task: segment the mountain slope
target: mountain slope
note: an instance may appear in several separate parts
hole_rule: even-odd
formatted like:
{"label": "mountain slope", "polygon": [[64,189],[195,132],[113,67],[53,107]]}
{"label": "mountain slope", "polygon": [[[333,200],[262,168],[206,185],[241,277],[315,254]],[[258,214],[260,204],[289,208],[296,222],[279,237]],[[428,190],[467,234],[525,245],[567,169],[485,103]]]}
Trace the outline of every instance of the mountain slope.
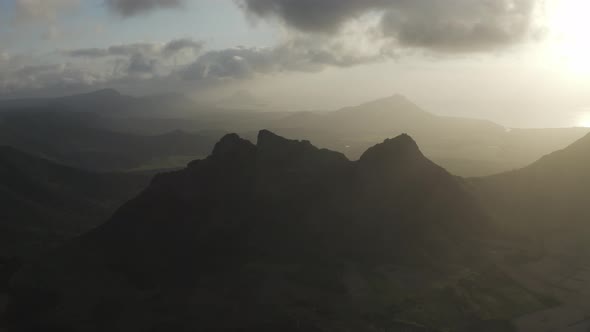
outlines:
{"label": "mountain slope", "polygon": [[475,190],[480,194],[480,199],[505,227],[509,227],[523,235],[530,238],[563,240],[562,235],[569,239],[570,245],[581,244],[590,234],[588,199],[590,195],[590,134],[564,149],[550,154],[531,165],[522,169],[486,178],[472,180]]}
{"label": "mountain slope", "polygon": [[0,256],[10,257],[37,254],[67,239],[91,229],[110,216],[116,207],[137,193],[148,181],[148,177],[144,175],[122,174],[96,174],[58,165],[48,161],[31,156],[9,147],[0,147],[0,200],[2,208],[0,208]]}
{"label": "mountain slope", "polygon": [[8,308],[9,323],[20,328],[51,328],[73,331],[372,331],[387,330],[424,331],[444,330],[461,331],[482,330],[520,313],[543,306],[539,300],[487,263],[482,241],[492,236],[485,216],[458,180],[424,157],[413,140],[406,134],[368,149],[358,162],[350,162],[340,153],[318,149],[306,141],[291,141],[262,130],[255,145],[233,134],[225,136],[207,159],[192,162],[185,170],[158,175],[144,192],[118,210],[110,221],[86,235],[75,240],[17,275],[12,286],[18,299]]}
{"label": "mountain slope", "polygon": [[[26,114],[14,115],[4,118],[0,125],[0,144],[12,146],[20,150],[70,166],[95,171],[123,171],[150,167],[163,169],[181,167],[186,164],[186,159],[191,160],[198,156],[207,155],[214,144],[214,139],[200,135],[177,131],[155,136],[144,136],[115,132],[90,126],[86,119],[82,119],[71,114],[65,113],[55,114]],[[174,162],[173,158],[185,159],[180,162]]]}

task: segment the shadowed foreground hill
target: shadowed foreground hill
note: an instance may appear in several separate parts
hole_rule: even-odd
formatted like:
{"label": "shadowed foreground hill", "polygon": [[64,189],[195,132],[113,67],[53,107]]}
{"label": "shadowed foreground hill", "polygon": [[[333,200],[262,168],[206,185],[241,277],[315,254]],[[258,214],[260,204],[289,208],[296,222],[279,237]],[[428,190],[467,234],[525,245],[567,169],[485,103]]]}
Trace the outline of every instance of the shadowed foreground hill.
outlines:
{"label": "shadowed foreground hill", "polygon": [[98,123],[101,118],[90,115],[82,116],[78,114],[62,112],[63,113],[26,113],[7,116],[0,121],[0,144],[14,147],[22,151],[72,167],[99,172],[116,172],[133,170],[173,169],[183,166],[197,156],[204,156],[208,154],[216,141],[215,139],[197,134],[192,134],[181,131],[175,131],[160,135],[146,136],[116,132],[93,126],[94,118]]}
{"label": "shadowed foreground hill", "polygon": [[481,200],[498,222],[523,236],[533,240],[560,242],[560,248],[567,244],[570,248],[569,252],[576,252],[582,247],[588,249],[587,240],[590,233],[590,210],[589,206],[590,188],[590,134],[566,148],[548,155],[526,168],[494,176],[472,180],[473,185]]}
{"label": "shadowed foreground hill", "polygon": [[120,174],[97,174],[55,164],[46,160],[34,157],[9,147],[0,147],[0,257],[27,256],[36,254],[72,237],[88,231],[108,218],[118,206],[138,193],[149,181],[148,175]]}
{"label": "shadowed foreground hill", "polygon": [[7,312],[7,325],[17,330],[52,328],[59,331],[440,331],[510,331],[506,319],[543,306],[538,299],[486,263],[482,242],[491,234],[486,217],[456,179],[424,157],[411,137],[403,135],[372,147],[355,163],[338,153],[313,147],[308,141],[290,141],[264,130],[259,133],[257,146],[235,135],[224,136],[207,159],[193,162],[184,170],[157,176],[147,190],[121,208],[108,223],[65,246],[36,265],[23,270],[13,279],[13,290],[17,296]]}

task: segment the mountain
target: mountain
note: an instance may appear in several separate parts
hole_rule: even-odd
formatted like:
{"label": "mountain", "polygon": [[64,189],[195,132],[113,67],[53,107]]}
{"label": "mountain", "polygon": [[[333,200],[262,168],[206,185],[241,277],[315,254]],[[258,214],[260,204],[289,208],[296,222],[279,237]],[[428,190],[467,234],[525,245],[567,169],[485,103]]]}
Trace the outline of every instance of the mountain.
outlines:
{"label": "mountain", "polygon": [[35,255],[68,239],[92,229],[110,216],[118,206],[139,192],[148,183],[148,176],[137,174],[96,174],[55,164],[46,160],[34,157],[9,147],[0,147],[0,200],[2,208],[0,210],[0,257],[27,256]]}
{"label": "mountain", "polygon": [[97,122],[101,119],[90,114],[77,116],[73,114],[65,113],[28,114],[7,115],[0,124],[0,144],[12,146],[18,149],[56,162],[74,167],[95,171],[124,171],[133,170],[178,168],[184,166],[189,161],[196,157],[208,155],[216,140],[206,136],[178,131],[157,135],[147,136],[116,132],[93,125],[93,120]]}
{"label": "mountain", "polygon": [[276,132],[286,136],[301,137],[312,140],[321,146],[342,152],[352,159],[358,159],[368,147],[394,134],[408,133],[417,141],[427,156],[453,173],[462,176],[478,176],[489,175],[523,167],[531,163],[546,154],[565,147],[590,132],[588,128],[541,129],[534,130],[528,129],[509,130],[490,121],[443,116],[436,115],[425,111],[402,95],[395,95],[390,97],[335,111],[325,112],[300,112],[268,124]]}
{"label": "mountain", "polygon": [[110,111],[114,108],[125,108],[133,102],[132,97],[122,95],[118,91],[110,89],[105,89],[88,93],[54,98],[37,98],[15,99],[8,99],[0,100],[0,112],[27,112],[31,111],[35,112],[44,111],[69,111],[86,112],[92,109],[99,108],[105,111]]}
{"label": "mountain", "polygon": [[108,222],[18,272],[11,284],[15,298],[6,312],[6,325],[17,330],[92,331],[470,331],[510,331],[509,318],[545,306],[539,298],[511,280],[488,262],[485,243],[496,236],[485,215],[464,187],[464,183],[424,157],[414,140],[406,134],[369,148],[358,161],[349,161],[343,154],[314,147],[309,141],[287,140],[268,131],[260,131],[255,145],[233,133],[222,138],[207,159],[194,161],[183,170],[157,175],[146,190],[118,210]]}
{"label": "mountain", "polygon": [[62,112],[85,113],[97,113],[103,115],[122,117],[130,117],[137,116],[163,118],[171,118],[189,115],[203,106],[181,95],[172,94],[152,95],[141,97],[133,97],[124,95],[113,89],[104,89],[87,93],[68,96],[49,98],[5,99],[0,99],[0,113],[33,113]]}
{"label": "mountain", "polygon": [[517,322],[520,331],[533,332],[543,330],[570,331],[587,329],[588,325],[584,320],[590,312],[590,289],[588,281],[590,246],[588,240],[590,233],[588,202],[590,195],[590,134],[564,149],[547,155],[534,163],[521,169],[489,177],[470,179],[471,187],[481,203],[491,217],[492,222],[512,237],[497,253],[500,257],[499,262],[505,271],[529,289],[547,294],[559,301],[559,305],[550,310],[536,313],[520,318]]}
{"label": "mountain", "polygon": [[587,242],[587,238],[590,233],[590,226],[588,222],[590,215],[587,199],[590,195],[590,134],[564,149],[547,155],[528,167],[494,176],[478,179],[472,181],[476,191],[480,194],[480,199],[488,209],[504,227],[508,227],[530,239],[550,240],[554,241],[567,239],[566,243],[560,245],[575,246]]}
{"label": "mountain", "polygon": [[[11,100],[0,100],[0,124],[18,116],[40,119],[41,124],[58,122],[60,126],[66,125],[73,127],[129,134],[136,136],[156,136],[179,130],[215,138],[198,147],[192,147],[186,152],[170,156],[157,153],[152,160],[135,160],[126,160],[130,150],[102,156],[112,165],[101,165],[100,170],[115,170],[146,167],[161,168],[182,166],[188,158],[202,157],[209,153],[218,138],[229,132],[236,132],[247,138],[256,139],[258,128],[268,128],[285,137],[303,138],[314,142],[319,146],[344,153],[348,158],[356,160],[370,147],[393,135],[408,133],[418,142],[426,156],[454,174],[467,177],[491,175],[525,167],[546,154],[564,148],[590,132],[590,128],[508,129],[489,121],[443,116],[427,112],[404,96],[396,95],[355,106],[333,111],[309,112],[251,111],[259,108],[248,93],[239,91],[225,104],[234,104],[223,110],[223,100],[216,105],[209,105],[175,94],[133,97],[123,95],[114,90],[102,90],[86,94],[58,98]],[[104,154],[104,148],[91,143],[82,156],[55,156],[51,152],[41,156],[78,167],[92,167],[81,163],[97,149],[97,154]],[[38,147],[34,151],[29,147],[0,141],[0,144],[13,145],[22,150],[38,153],[44,151]],[[37,138],[19,137],[15,141],[20,144]],[[76,141],[78,133],[68,136],[68,142]],[[205,138],[191,137],[189,141],[200,142]],[[42,132],[36,128],[31,128],[31,133]],[[121,162],[113,163],[115,157]],[[102,161],[91,161],[98,165]],[[122,147],[129,145],[123,141]],[[143,149],[134,147],[132,151]],[[52,137],[60,134],[51,133]]]}

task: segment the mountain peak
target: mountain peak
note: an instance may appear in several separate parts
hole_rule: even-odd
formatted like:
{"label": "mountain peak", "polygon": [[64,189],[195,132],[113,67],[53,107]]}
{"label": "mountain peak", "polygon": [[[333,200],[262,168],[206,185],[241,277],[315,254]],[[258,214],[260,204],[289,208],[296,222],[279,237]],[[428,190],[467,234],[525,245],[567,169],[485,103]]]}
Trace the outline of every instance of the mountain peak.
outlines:
{"label": "mountain peak", "polygon": [[[408,117],[429,117],[432,115],[425,111],[404,96],[399,94],[395,94],[391,96],[364,103],[358,106],[345,108],[341,110],[346,114],[355,114],[362,113],[363,115],[384,116],[389,116],[394,115]],[[399,120],[405,121],[403,117]]]}
{"label": "mountain peak", "polygon": [[232,156],[241,155],[244,153],[249,153],[256,150],[256,146],[249,141],[241,138],[241,137],[234,133],[225,135],[215,146],[211,155],[211,158],[216,159],[225,159]]}
{"label": "mountain peak", "polygon": [[377,105],[393,107],[409,107],[419,109],[419,107],[403,95],[399,94],[394,94],[390,96],[383,98],[368,102],[363,105],[368,106],[377,106]]}
{"label": "mountain peak", "polygon": [[414,139],[407,134],[403,134],[391,139],[387,139],[382,143],[376,145],[368,149],[360,158],[360,162],[372,164],[382,164],[387,165],[395,161],[404,159],[410,159],[417,160],[422,159],[427,160],[422,153]]}

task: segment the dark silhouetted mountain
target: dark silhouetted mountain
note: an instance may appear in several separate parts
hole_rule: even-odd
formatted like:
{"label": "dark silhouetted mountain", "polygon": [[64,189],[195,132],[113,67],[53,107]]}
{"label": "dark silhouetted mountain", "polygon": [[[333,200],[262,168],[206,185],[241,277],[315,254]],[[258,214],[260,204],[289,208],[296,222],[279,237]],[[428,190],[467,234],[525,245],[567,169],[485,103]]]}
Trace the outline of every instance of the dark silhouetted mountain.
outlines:
{"label": "dark silhouetted mountain", "polygon": [[149,181],[148,175],[132,174],[96,174],[59,165],[29,155],[9,147],[0,147],[0,257],[27,256],[39,253],[68,239],[92,229],[111,215],[117,207],[140,191]]}
{"label": "dark silhouetted mountain", "polygon": [[343,154],[314,147],[310,142],[287,140],[268,131],[259,132],[257,146],[232,133],[219,141],[208,158],[190,163],[186,169],[158,175],[144,192],[120,208],[106,224],[75,240],[15,276],[12,287],[17,297],[6,313],[11,327],[84,331],[434,331],[473,331],[474,326],[497,326],[484,320],[503,320],[541,306],[539,300],[487,263],[482,241],[494,236],[485,216],[459,180],[423,156],[414,140],[405,134],[368,149],[358,161],[349,161]]}
{"label": "dark silhouetted mountain", "polygon": [[96,117],[90,116],[76,116],[64,113],[57,114],[26,114],[7,116],[0,124],[0,144],[12,146],[20,150],[70,166],[95,171],[118,171],[138,169],[167,169],[183,167],[187,161],[200,156],[206,156],[214,145],[215,139],[196,134],[191,134],[179,131],[153,136],[145,136],[115,132],[97,127],[92,127],[90,123]]}

